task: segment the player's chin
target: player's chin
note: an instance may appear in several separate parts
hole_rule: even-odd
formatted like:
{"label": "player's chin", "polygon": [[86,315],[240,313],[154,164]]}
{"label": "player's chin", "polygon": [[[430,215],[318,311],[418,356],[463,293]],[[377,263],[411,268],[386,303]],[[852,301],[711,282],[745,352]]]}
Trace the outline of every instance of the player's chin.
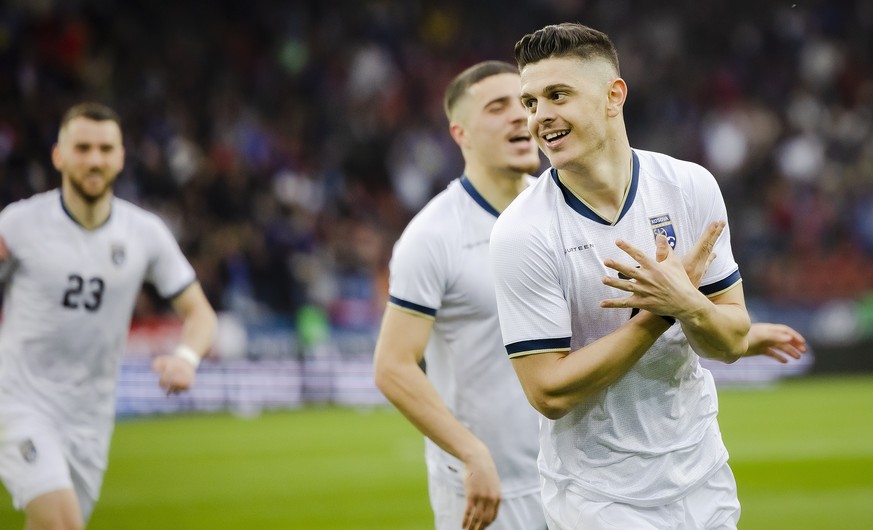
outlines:
{"label": "player's chin", "polygon": [[514,171],[531,174],[538,172],[541,166],[541,162],[537,151],[533,155],[515,156],[510,158],[508,166]]}

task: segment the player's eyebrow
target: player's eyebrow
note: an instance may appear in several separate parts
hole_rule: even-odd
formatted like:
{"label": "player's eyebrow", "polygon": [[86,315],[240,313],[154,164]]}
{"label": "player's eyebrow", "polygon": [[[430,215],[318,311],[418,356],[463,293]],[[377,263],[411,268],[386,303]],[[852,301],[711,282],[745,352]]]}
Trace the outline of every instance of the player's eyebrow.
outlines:
{"label": "player's eyebrow", "polygon": [[559,90],[573,90],[572,86],[562,83],[548,85],[543,88],[542,92],[547,94],[552,93]]}
{"label": "player's eyebrow", "polygon": [[509,96],[501,96],[488,101],[484,104],[482,108],[487,108],[492,105],[496,103],[505,104],[509,102],[510,100]]}

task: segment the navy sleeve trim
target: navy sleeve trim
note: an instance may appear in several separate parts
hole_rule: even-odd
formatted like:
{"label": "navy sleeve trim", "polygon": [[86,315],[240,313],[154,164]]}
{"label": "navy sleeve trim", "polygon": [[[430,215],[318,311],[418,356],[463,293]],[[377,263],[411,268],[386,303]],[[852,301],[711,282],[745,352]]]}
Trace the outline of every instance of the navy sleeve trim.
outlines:
{"label": "navy sleeve trim", "polygon": [[734,271],[734,272],[724,279],[715,283],[708,285],[699,287],[700,292],[708,296],[714,295],[724,291],[741,281],[741,276],[738,269]]}
{"label": "navy sleeve trim", "polygon": [[431,317],[435,317],[437,313],[437,309],[431,308],[394,297],[395,296],[389,296],[389,302],[401,308],[423,314]]}
{"label": "navy sleeve trim", "polygon": [[563,337],[552,339],[539,339],[522,341],[509,344],[505,346],[508,355],[512,357],[550,351],[569,351],[570,347],[570,337]]}

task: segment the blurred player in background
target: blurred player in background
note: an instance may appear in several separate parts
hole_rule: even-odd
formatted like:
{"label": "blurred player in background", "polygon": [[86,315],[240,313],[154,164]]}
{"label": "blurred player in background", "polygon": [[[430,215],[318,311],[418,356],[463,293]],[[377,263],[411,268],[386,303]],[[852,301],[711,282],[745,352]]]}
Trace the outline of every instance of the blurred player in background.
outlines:
{"label": "blurred player in background", "polygon": [[[534,180],[529,174],[541,168],[538,150],[526,128],[526,114],[519,101],[520,83],[516,66],[490,60],[473,66],[458,75],[447,88],[444,103],[452,137],[461,148],[465,163],[464,174],[428,203],[412,220],[394,247],[390,268],[390,296],[375,351],[375,380],[383,394],[425,435],[430,497],[437,530],[479,529],[545,530],[546,526],[539,494],[540,487],[536,465],[538,421],[536,412],[527,402],[502,346],[488,256],[491,229],[503,209]],[[427,375],[419,367],[424,358]]]}
{"label": "blurred player in background", "polygon": [[116,374],[126,343],[134,303],[144,282],[151,283],[183,319],[181,342],[173,353],[159,356],[152,362],[161,387],[169,394],[190,388],[200,359],[211,347],[217,320],[189,264],[167,227],[158,217],[112,195],[113,184],[125,161],[119,118],[111,108],[89,102],[70,108],[63,117],[51,159],[63,178],[61,187],[9,205],[0,214],[0,277],[5,283],[2,327],[0,331],[0,476],[17,509],[24,509],[27,529],[73,529],[85,527],[101,489],[114,422]]}
{"label": "blurred player in background", "polygon": [[[617,52],[607,35],[577,23],[546,27],[521,39],[515,47],[530,132],[553,166],[505,210],[494,226],[491,247],[501,328],[507,352],[530,401],[542,414],[540,470],[544,480],[543,501],[551,529],[594,529],[735,528],[740,512],[735,483],[717,422],[717,396],[711,374],[699,365],[698,355],[731,362],[744,355],[765,354],[783,362],[804,350],[804,340],[788,326],[765,324],[750,327],[737,265],[732,256],[726,210],[714,177],[700,166],[630,147],[622,114],[628,87],[619,76]],[[622,290],[631,296],[614,298]]]}

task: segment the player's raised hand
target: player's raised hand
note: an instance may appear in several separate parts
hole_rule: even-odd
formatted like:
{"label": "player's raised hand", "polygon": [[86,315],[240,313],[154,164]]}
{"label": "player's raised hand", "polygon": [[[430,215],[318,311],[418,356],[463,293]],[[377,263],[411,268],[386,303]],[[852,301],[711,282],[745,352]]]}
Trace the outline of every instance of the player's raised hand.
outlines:
{"label": "player's raised hand", "polygon": [[705,297],[690,280],[683,263],[672,250],[665,236],[659,234],[656,238],[656,256],[650,258],[641,250],[622,240],[616,242],[617,246],[630,256],[639,266],[623,263],[610,259],[604,261],[605,266],[619,272],[619,277],[608,276],[603,279],[604,284],[631,293],[629,297],[601,301],[601,308],[637,308],[661,315],[678,316],[692,311],[696,311],[708,302]]}
{"label": "player's raised hand", "polygon": [[160,387],[169,395],[178,393],[187,390],[194,382],[196,371],[196,367],[184,358],[174,355],[160,355],[153,360],[152,367],[153,371],[158,374]]}
{"label": "player's raised hand", "polygon": [[490,454],[487,450],[465,462],[465,474],[464,485],[467,503],[461,527],[465,530],[483,530],[493,522],[497,515],[501,497],[500,484],[496,467]]}
{"label": "player's raised hand", "polygon": [[748,334],[749,348],[744,356],[763,355],[768,356],[781,363],[788,363],[788,357],[798,360],[807,349],[805,340],[801,334],[787,325],[770,323],[753,323]]}

